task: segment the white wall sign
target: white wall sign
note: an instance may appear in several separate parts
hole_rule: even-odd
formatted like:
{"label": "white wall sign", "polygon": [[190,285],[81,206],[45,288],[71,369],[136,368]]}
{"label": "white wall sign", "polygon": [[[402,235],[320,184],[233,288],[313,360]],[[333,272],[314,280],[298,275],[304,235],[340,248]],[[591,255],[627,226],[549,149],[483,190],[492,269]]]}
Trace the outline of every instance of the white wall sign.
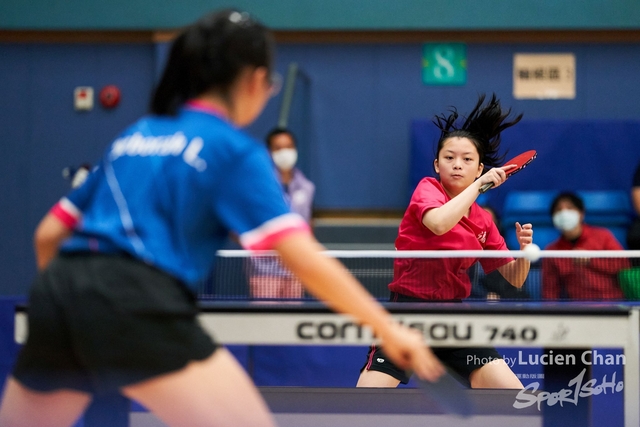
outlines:
{"label": "white wall sign", "polygon": [[513,76],[513,94],[516,99],[575,99],[576,66],[574,53],[549,54],[525,54],[519,53],[514,55]]}
{"label": "white wall sign", "polygon": [[89,111],[93,109],[94,99],[94,91],[92,87],[85,86],[75,87],[74,94],[74,106],[75,110],[80,111]]}

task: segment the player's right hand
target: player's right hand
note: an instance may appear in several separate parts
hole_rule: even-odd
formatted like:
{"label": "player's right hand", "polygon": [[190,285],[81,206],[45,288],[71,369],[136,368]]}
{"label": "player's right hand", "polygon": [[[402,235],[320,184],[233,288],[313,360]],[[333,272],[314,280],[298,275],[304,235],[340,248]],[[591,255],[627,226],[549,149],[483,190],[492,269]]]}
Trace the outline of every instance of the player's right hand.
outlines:
{"label": "player's right hand", "polygon": [[492,183],[494,188],[499,186],[506,181],[507,177],[506,171],[508,171],[517,165],[505,165],[505,166],[493,168],[488,171],[477,180],[479,187],[481,187],[487,184]]}
{"label": "player's right hand", "polygon": [[380,336],[385,353],[400,368],[411,371],[423,379],[433,382],[445,373],[445,368],[427,345],[422,335],[419,331],[394,323],[384,336]]}

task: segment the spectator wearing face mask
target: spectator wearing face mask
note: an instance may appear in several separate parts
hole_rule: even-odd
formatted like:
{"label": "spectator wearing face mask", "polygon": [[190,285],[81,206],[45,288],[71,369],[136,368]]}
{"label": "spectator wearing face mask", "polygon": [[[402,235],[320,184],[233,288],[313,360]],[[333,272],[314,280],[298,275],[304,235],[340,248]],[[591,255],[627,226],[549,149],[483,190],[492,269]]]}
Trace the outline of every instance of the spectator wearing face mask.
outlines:
{"label": "spectator wearing face mask", "polygon": [[296,139],[293,133],[289,130],[285,128],[275,128],[267,134],[266,141],[267,147],[274,163],[288,203],[292,211],[299,214],[305,218],[308,223],[311,223],[312,208],[315,191],[315,185],[310,181],[306,177],[299,168],[295,167],[298,157]]}
{"label": "spectator wearing face mask", "polygon": [[[312,219],[312,210],[315,191],[315,185],[295,166],[298,158],[296,139],[293,133],[285,128],[275,128],[268,133],[265,139],[266,144],[276,169],[277,176],[282,186],[285,199],[292,212],[299,214],[310,224]],[[268,257],[253,257],[250,264],[250,280],[251,294],[253,298],[292,299],[302,298],[303,294],[302,284],[278,260]]]}
{"label": "spectator wearing face mask", "polygon": [[[567,299],[596,300],[625,299],[616,277],[619,271],[629,266],[627,259],[609,258],[544,258],[542,266],[542,295],[544,299]],[[584,223],[585,213],[584,202],[575,193],[565,192],[558,195],[552,203],[550,211],[554,226],[561,232],[561,236],[544,249],[549,250],[623,250],[622,246],[608,229],[589,225]]]}

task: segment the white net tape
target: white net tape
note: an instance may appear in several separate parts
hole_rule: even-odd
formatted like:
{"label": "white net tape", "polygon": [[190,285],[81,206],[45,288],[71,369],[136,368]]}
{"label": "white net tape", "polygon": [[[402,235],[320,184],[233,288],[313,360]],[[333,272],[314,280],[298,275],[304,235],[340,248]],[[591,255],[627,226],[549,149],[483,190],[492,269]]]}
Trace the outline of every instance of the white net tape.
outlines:
{"label": "white net tape", "polygon": [[[375,297],[384,300],[389,298],[388,285],[398,276],[398,271],[408,265],[419,266],[423,271],[420,279],[427,287],[434,281],[440,281],[439,286],[447,286],[439,276],[439,271],[456,266],[459,270],[456,274],[469,283],[469,294],[462,299],[526,299],[530,300],[557,299],[601,300],[640,300],[640,265],[640,251],[591,251],[583,250],[561,251],[547,251],[534,248],[534,250],[516,251],[405,251],[383,250],[333,250],[322,252],[327,256],[338,259]],[[205,299],[310,299],[303,286],[283,264],[275,252],[254,252],[243,250],[222,250],[217,253],[215,272],[200,288],[199,297]],[[481,266],[491,265],[491,260],[503,260],[507,258],[527,258],[530,262],[530,267],[526,280],[521,288],[515,288],[496,270],[486,274]],[[503,265],[506,261],[497,263]]]}

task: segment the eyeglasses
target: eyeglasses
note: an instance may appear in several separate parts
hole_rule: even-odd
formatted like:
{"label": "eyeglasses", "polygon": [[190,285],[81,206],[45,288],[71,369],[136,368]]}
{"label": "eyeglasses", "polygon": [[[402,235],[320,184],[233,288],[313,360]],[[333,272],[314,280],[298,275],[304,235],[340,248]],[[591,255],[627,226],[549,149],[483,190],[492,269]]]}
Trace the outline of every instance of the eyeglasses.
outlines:
{"label": "eyeglasses", "polygon": [[273,97],[277,96],[281,90],[283,85],[283,80],[282,75],[276,72],[272,72],[268,79],[270,79],[268,81],[270,89],[270,96]]}

